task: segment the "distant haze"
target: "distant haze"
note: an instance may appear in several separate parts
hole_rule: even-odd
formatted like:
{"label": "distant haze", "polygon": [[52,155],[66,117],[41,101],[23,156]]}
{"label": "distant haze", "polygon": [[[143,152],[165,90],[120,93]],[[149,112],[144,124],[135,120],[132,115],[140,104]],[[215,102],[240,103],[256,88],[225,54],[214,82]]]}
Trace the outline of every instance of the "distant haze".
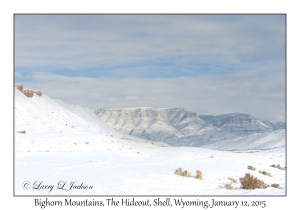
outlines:
{"label": "distant haze", "polygon": [[67,103],[85,105],[92,109],[105,108],[149,107],[162,108],[182,107],[199,114],[210,114],[215,115],[236,112],[248,113],[261,120],[278,121],[285,121],[285,46],[285,15],[15,15],[15,83],[23,83],[25,88],[39,89],[51,97],[62,100]]}

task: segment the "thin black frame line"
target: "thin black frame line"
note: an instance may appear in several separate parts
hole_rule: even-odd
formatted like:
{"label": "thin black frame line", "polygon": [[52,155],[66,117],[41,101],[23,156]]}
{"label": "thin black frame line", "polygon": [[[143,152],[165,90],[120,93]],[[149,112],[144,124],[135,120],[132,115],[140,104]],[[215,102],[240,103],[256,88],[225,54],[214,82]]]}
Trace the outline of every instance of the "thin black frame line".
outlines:
{"label": "thin black frame line", "polygon": [[286,167],[285,174],[285,194],[287,197],[287,185],[288,187],[287,180],[287,172],[288,168],[287,159],[288,154],[287,151],[287,118],[287,15],[285,15],[285,163]]}
{"label": "thin black frame line", "polygon": [[286,16],[288,14],[284,13],[14,13],[14,15],[67,15],[65,16],[72,15],[166,15],[164,16],[171,15],[284,15]]}
{"label": "thin black frame line", "polygon": [[13,17],[13,194],[15,197],[15,14]]}

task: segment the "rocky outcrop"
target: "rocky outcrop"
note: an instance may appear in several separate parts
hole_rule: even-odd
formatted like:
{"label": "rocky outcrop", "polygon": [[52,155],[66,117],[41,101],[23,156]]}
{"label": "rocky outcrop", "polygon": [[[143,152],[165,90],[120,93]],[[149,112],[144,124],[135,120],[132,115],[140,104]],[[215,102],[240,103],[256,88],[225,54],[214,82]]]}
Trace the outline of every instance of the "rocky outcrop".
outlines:
{"label": "rocky outcrop", "polygon": [[15,84],[15,87],[22,92],[23,92],[23,84]]}
{"label": "rocky outcrop", "polygon": [[42,96],[42,91],[38,90],[36,91],[29,89],[23,89],[23,84],[15,84],[15,87],[25,95],[30,98],[32,98],[34,95],[34,93],[39,96]]}
{"label": "rocky outcrop", "polygon": [[24,91],[23,89],[23,92],[28,98],[32,98],[34,95],[34,90],[29,89],[25,89]]}
{"label": "rocky outcrop", "polygon": [[34,92],[39,96],[42,96],[42,91],[39,90],[37,91]]}
{"label": "rocky outcrop", "polygon": [[26,134],[26,130],[22,130],[24,131],[17,131],[17,132],[22,134]]}

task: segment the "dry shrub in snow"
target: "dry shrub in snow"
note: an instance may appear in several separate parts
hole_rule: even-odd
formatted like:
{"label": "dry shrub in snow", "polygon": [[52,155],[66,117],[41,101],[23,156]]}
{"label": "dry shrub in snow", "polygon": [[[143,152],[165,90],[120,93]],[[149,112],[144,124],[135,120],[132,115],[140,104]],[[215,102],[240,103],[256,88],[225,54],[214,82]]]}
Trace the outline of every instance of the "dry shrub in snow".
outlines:
{"label": "dry shrub in snow", "polygon": [[264,171],[259,170],[261,171],[258,172],[264,175],[266,175],[271,177],[271,173],[264,170]]}
{"label": "dry shrub in snow", "polygon": [[238,180],[232,177],[228,177],[227,179],[231,181],[231,182],[236,184],[238,181]]}
{"label": "dry shrub in snow", "polygon": [[238,183],[238,180],[232,177],[228,177],[227,179],[231,182],[221,185],[218,186],[221,188],[227,189],[230,190],[234,190],[234,186],[233,185]]}
{"label": "dry shrub in snow", "polygon": [[219,185],[220,188],[224,188],[230,190],[234,190],[234,188],[232,184],[233,183],[227,183],[223,185]]}
{"label": "dry shrub in snow", "polygon": [[281,167],[280,164],[277,164],[277,168],[281,170],[285,170],[285,167]]}
{"label": "dry shrub in snow", "polygon": [[255,172],[256,168],[250,165],[249,164],[247,168],[250,170],[254,170]]}
{"label": "dry shrub in snow", "polygon": [[186,170],[181,169],[183,168],[179,168],[177,169],[173,172],[177,175],[187,177],[191,177],[191,173]]}
{"label": "dry shrub in snow", "polygon": [[196,174],[194,176],[190,175],[192,174],[186,170],[181,169],[183,168],[179,168],[175,170],[174,173],[175,174],[181,176],[188,177],[192,177],[196,179],[201,180],[203,180],[203,176],[202,171],[198,170],[196,170]]}
{"label": "dry shrub in snow", "polygon": [[229,190],[234,190],[234,186],[233,188],[232,183],[227,183],[224,185],[224,189],[225,188]]}
{"label": "dry shrub in snow", "polygon": [[200,170],[196,170],[196,175],[193,177],[200,180],[203,180],[203,175],[201,171]]}
{"label": "dry shrub in snow", "polygon": [[252,190],[257,188],[262,189],[268,188],[267,187],[267,185],[261,180],[260,180],[252,175],[248,173],[247,173],[244,175],[245,176],[240,178],[241,187],[243,188]]}
{"label": "dry shrub in snow", "polygon": [[278,184],[273,183],[272,185],[271,183],[271,187],[280,189],[284,189]]}
{"label": "dry shrub in snow", "polygon": [[274,165],[276,164],[272,164],[270,167],[278,168],[280,170],[285,170],[285,168],[280,166],[280,164]]}

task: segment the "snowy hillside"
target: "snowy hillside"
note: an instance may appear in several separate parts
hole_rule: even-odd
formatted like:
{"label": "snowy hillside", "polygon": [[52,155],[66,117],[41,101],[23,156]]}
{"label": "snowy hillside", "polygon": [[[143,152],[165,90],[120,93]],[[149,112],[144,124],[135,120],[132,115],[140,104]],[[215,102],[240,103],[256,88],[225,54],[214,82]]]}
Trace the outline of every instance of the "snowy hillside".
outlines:
{"label": "snowy hillside", "polygon": [[121,108],[99,109],[95,111],[99,118],[121,133],[130,135],[156,142],[164,142],[173,146],[188,146],[227,150],[246,149],[267,149],[285,145],[285,123],[279,123],[273,124],[267,121],[264,123],[250,115],[242,113],[234,113],[215,116],[209,115],[200,115],[182,108],[160,109],[146,107],[144,108]]}
{"label": "snowy hillside", "polygon": [[15,88],[15,122],[16,130],[30,129],[30,125],[34,124],[43,125],[51,127],[61,128],[61,127],[80,131],[84,131],[106,135],[116,135],[117,133],[112,129],[96,117],[94,113],[86,107],[82,106],[78,106],[68,105],[60,101],[51,99],[47,95],[43,94],[42,96],[35,95],[31,98],[26,97],[22,92]]}
{"label": "snowy hillside", "polygon": [[[15,88],[15,132],[14,136],[15,156],[15,195],[149,195],[285,195],[285,171],[270,166],[275,163],[285,167],[285,146],[270,150],[254,151],[221,151],[191,147],[172,147],[162,143],[149,141],[130,136],[119,134],[104,123],[86,107],[68,105],[50,98],[44,92],[41,97],[35,94],[30,98],[26,96],[19,90]],[[266,189],[247,190],[242,188],[239,179],[249,172],[269,185]],[[203,181],[190,177],[184,177],[174,174],[174,170],[181,167],[194,174],[196,170],[201,170],[203,174]],[[77,186],[90,186],[85,189],[73,188],[69,189],[72,182]],[[262,175],[258,170],[266,170],[271,176]],[[234,189],[230,190],[223,187],[230,182]],[[274,183],[279,184],[282,189],[271,187]],[[255,171],[247,169],[248,165],[255,167]],[[60,183],[65,183],[64,188]]]}
{"label": "snowy hillside", "polygon": [[[17,150],[29,141],[22,141],[25,139],[29,139],[44,138],[44,140],[50,139],[53,146],[57,143],[56,139],[61,139],[58,141],[61,145],[61,140],[70,134],[83,137],[96,136],[107,137],[120,139],[121,138],[125,139],[129,135],[120,134],[100,120],[91,110],[84,106],[78,106],[66,104],[59,100],[50,99],[45,93],[41,96],[34,94],[32,98],[28,97],[16,88],[15,90],[15,131],[18,132],[25,131],[27,135],[22,135],[18,134],[16,140],[16,150]],[[135,137],[129,137],[137,141],[145,141]],[[39,134],[46,129],[48,133],[44,135]],[[38,148],[29,146],[27,149],[36,149]],[[162,143],[158,143],[158,145],[167,145]],[[67,146],[64,150],[69,150]],[[47,135],[47,138],[43,137]]]}

